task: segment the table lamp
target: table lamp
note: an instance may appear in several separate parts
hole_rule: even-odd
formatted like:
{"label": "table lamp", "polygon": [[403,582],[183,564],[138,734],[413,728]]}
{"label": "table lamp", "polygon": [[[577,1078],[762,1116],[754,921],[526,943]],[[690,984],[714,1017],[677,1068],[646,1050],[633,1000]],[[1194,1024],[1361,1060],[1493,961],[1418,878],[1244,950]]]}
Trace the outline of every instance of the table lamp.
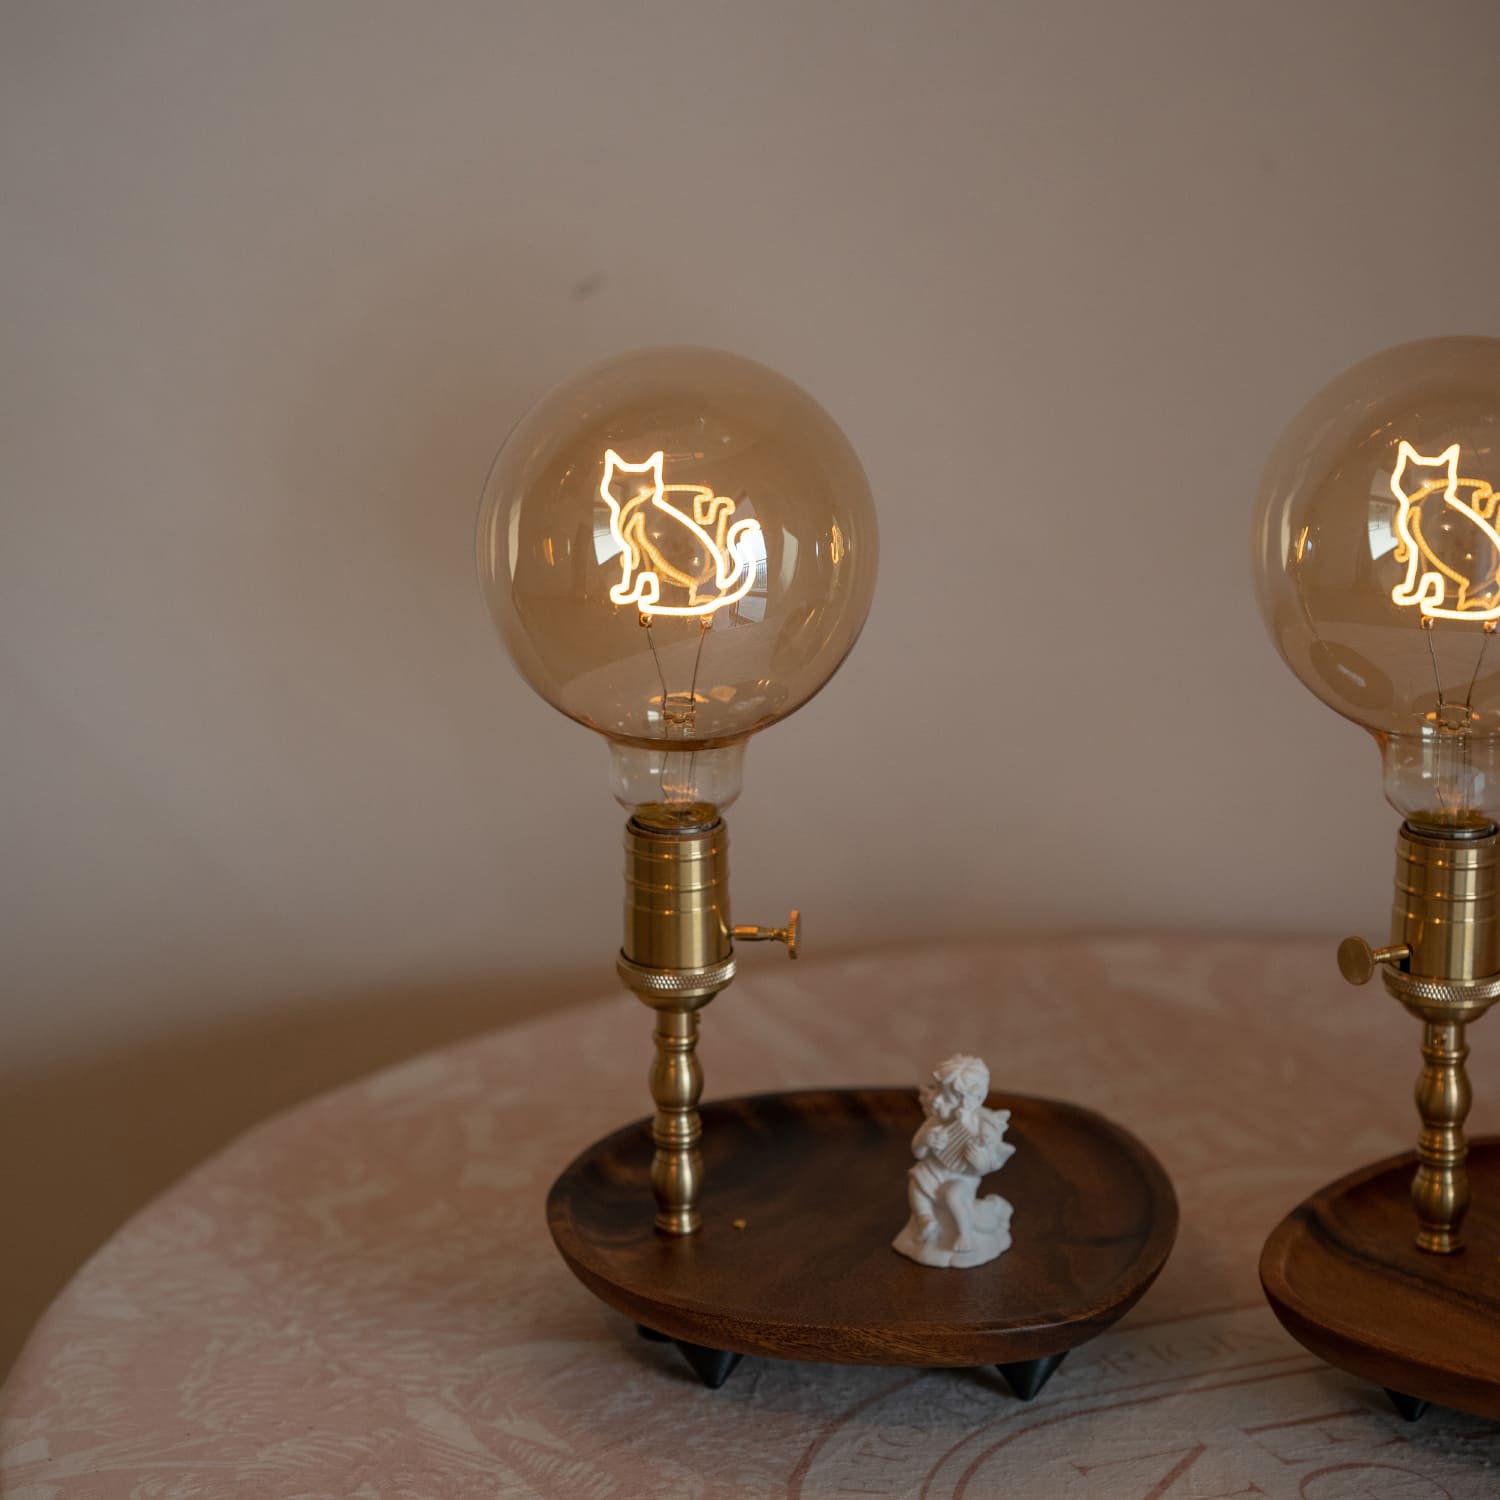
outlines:
{"label": "table lamp", "polygon": [[[1404,819],[1397,837],[1395,895],[1389,940],[1377,946],[1351,937],[1337,951],[1344,978],[1361,985],[1380,972],[1385,989],[1423,1024],[1417,1153],[1346,1178],[1300,1208],[1269,1241],[1261,1274],[1282,1321],[1316,1353],[1386,1384],[1403,1411],[1417,1412],[1426,1397],[1500,1416],[1500,1358],[1476,1366],[1452,1340],[1464,1297],[1500,1292],[1494,1257],[1500,1252],[1500,1156],[1493,1143],[1467,1145],[1463,1126],[1470,1107],[1466,1030],[1500,995],[1496,886],[1500,784],[1500,493],[1500,340],[1452,336],[1408,344],[1377,354],[1338,377],[1297,415],[1273,452],[1262,483],[1253,535],[1253,563],[1260,606],[1273,640],[1294,674],[1324,703],[1370,732],[1380,749],[1386,798]],[[1473,1179],[1483,1175],[1485,1247],[1463,1256]]]}
{"label": "table lamp", "polygon": [[500,451],[489,476],[478,522],[477,558],[488,606],[517,668],[542,699],[608,739],[613,793],[627,811],[624,940],[617,967],[626,985],[656,1013],[652,1184],[660,1232],[691,1235],[701,1226],[698,1011],[733,979],[735,941],[780,940],[796,956],[799,918],[795,910],[785,927],[731,925],[725,812],[739,794],[746,739],[803,706],[832,676],[856,641],[869,610],[877,569],[877,525],[868,482],[851,444],[825,410],[791,381],[748,359],[709,349],[671,346],[628,353],[599,363],[553,389],[522,417]]}
{"label": "table lamp", "polygon": [[549,1229],[565,1261],[587,1287],[651,1338],[672,1341],[707,1385],[720,1386],[744,1354],[844,1363],[999,1364],[1012,1391],[1028,1398],[1040,1390],[1066,1352],[1107,1327],[1145,1292],[1175,1235],[1176,1204],[1161,1168],[1138,1142],[1091,1111],[1007,1094],[1017,1137],[1033,1144],[1014,1168],[1026,1241],[1000,1261],[958,1272],[917,1264],[891,1247],[907,1215],[906,1175],[921,1113],[916,1089],[824,1089],[700,1103],[697,1012],[732,979],[736,941],[780,938],[795,954],[797,913],[780,929],[731,923],[724,814],[738,793],[746,738],[802,706],[833,674],[859,635],[875,584],[876,525],[868,484],[847,439],[812,398],[769,369],[725,353],[668,347],[613,358],[562,384],[520,420],[489,477],[478,527],[479,567],[492,614],[522,674],[546,701],[609,740],[614,794],[627,810],[622,980],[656,1015],[650,1142],[640,1121],[590,1146],[556,1179],[548,1198]]}

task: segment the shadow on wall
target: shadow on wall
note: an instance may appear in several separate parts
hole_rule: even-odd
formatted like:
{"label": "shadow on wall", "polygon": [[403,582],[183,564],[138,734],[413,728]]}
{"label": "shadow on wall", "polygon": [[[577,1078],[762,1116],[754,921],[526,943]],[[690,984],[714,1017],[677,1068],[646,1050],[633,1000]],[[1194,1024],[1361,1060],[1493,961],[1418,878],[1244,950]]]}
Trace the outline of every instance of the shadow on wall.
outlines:
{"label": "shadow on wall", "polygon": [[[436,849],[447,862],[444,890],[476,891],[474,928],[483,931],[504,891],[486,818],[510,818],[497,800],[487,813],[451,799],[444,824],[433,800],[395,798],[390,787],[430,786],[454,771],[493,776],[492,707],[460,720],[475,695],[458,655],[481,645],[485,669],[508,675],[473,578],[472,528],[481,482],[506,423],[547,381],[536,373],[641,339],[615,326],[602,270],[562,252],[551,262],[481,235],[429,262],[313,242],[273,262],[254,314],[234,340],[211,320],[191,350],[223,382],[218,427],[201,426],[200,449],[231,480],[196,491],[184,479],[152,521],[160,532],[189,537],[194,565],[173,576],[172,617],[211,619],[213,651],[148,636],[130,648],[151,670],[121,666],[132,696],[118,714],[141,746],[137,767],[117,771],[144,808],[132,838],[174,831],[160,858],[205,875],[193,910],[154,894],[162,922],[139,939],[165,966],[188,928],[264,943],[246,924],[217,926],[222,909],[277,908],[297,832],[312,827],[302,796],[320,807],[316,839],[343,838],[349,866],[393,868],[389,850]],[[179,1176],[265,1116],[412,1054],[600,994],[609,984],[608,945],[592,964],[532,978],[524,955],[503,979],[285,1000],[202,1019],[192,1027],[90,1051],[76,1019],[59,1013],[51,1041],[76,1055],[0,1076],[0,1200],[14,1210],[0,1238],[0,1379],[12,1364],[30,1327],[80,1264],[132,1213]],[[410,900],[415,877],[348,904],[330,947],[358,954],[363,928]],[[33,934],[36,967],[65,991],[55,958],[82,901],[70,883]],[[305,959],[298,921],[266,959],[275,976]],[[141,542],[135,598],[149,597],[155,553]],[[213,574],[195,526],[237,561]],[[297,744],[298,769],[257,780],[251,762],[282,768],[288,743]],[[226,757],[241,791],[225,800]],[[37,833],[38,848],[58,841],[55,825]],[[232,855],[186,864],[204,849]],[[121,737],[114,723],[90,745]],[[337,886],[346,866],[322,871]],[[98,826],[78,835],[92,849]]]}
{"label": "shadow on wall", "polygon": [[281,1109],[421,1051],[601,995],[598,965],[570,974],[511,978],[340,999],[321,999],[153,1039],[0,1081],[0,1191],[13,1210],[0,1245],[0,1380],[11,1366],[29,1329],[71,1275],[130,1213],[245,1129]]}

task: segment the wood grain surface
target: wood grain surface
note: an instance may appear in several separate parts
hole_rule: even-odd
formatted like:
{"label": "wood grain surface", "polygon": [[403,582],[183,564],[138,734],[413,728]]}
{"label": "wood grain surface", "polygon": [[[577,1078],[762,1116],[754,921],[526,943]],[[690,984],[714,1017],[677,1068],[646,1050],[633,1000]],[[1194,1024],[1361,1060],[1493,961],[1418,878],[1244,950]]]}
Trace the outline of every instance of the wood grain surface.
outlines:
{"label": "wood grain surface", "polygon": [[1312,1195],[1279,1224],[1264,1246],[1260,1264],[1261,1282],[1277,1318],[1300,1343],[1331,1364],[1407,1396],[1500,1420],[1500,1136],[1472,1141],[1468,1161],[1473,1199],[1464,1227],[1466,1248],[1455,1255],[1436,1255],[1416,1249],[1410,1187],[1417,1160],[1412,1152],[1364,1167]]}
{"label": "wood grain surface", "polygon": [[999,1191],[1014,1204],[1013,1248],[989,1265],[963,1270],[924,1268],[893,1251],[891,1241],[907,1219],[906,1174],[921,1113],[914,1091],[883,1089],[770,1094],[717,1102],[704,1106],[704,1227],[697,1236],[674,1239],[655,1232],[649,1178],[651,1146],[647,1121],[641,1120],[596,1143],[565,1170],[548,1196],[549,1228],[570,1269],[602,1300],[638,1323],[701,1346],[743,1353],[850,1364],[976,1365],[1033,1359],[1070,1350],[1111,1325],[1142,1295],[1163,1265],[1176,1234],[1177,1208],[1171,1185],[1154,1157],[1131,1135],[1088,1109],[1026,1096],[992,1095],[990,1105],[1012,1110],[1009,1135],[1017,1154],[981,1191]]}

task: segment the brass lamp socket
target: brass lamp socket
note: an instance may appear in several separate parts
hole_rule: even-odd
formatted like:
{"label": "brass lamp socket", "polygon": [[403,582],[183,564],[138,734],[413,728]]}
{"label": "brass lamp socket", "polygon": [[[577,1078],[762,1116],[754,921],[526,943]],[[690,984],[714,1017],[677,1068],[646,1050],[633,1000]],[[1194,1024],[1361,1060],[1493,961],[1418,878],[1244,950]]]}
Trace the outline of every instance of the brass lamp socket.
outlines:
{"label": "brass lamp socket", "polygon": [[1452,981],[1482,978],[1500,971],[1500,933],[1497,929],[1497,869],[1500,865],[1500,835],[1494,830],[1475,836],[1458,837],[1429,834],[1404,824],[1398,836],[1391,942],[1409,948],[1405,971],[1415,976]]}
{"label": "brass lamp socket", "polygon": [[622,955],[630,963],[644,969],[700,971],[722,964],[731,957],[732,943],[728,904],[728,831],[722,818],[702,828],[678,829],[654,827],[634,817],[625,828],[625,898]]}

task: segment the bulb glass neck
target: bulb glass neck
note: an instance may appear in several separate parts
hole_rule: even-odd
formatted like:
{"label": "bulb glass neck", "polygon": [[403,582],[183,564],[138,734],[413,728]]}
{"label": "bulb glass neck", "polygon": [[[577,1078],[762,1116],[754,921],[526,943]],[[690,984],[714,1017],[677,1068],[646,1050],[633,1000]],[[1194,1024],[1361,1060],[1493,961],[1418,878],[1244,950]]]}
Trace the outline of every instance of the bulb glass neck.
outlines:
{"label": "bulb glass neck", "polygon": [[743,741],[726,746],[705,748],[688,745],[665,745],[651,749],[611,742],[611,787],[616,800],[644,827],[660,831],[679,832],[712,827],[741,791],[745,745]]}
{"label": "bulb glass neck", "polygon": [[1483,837],[1500,824],[1500,736],[1438,728],[1417,733],[1376,735],[1381,747],[1385,796],[1413,830],[1427,837],[1466,839]]}

